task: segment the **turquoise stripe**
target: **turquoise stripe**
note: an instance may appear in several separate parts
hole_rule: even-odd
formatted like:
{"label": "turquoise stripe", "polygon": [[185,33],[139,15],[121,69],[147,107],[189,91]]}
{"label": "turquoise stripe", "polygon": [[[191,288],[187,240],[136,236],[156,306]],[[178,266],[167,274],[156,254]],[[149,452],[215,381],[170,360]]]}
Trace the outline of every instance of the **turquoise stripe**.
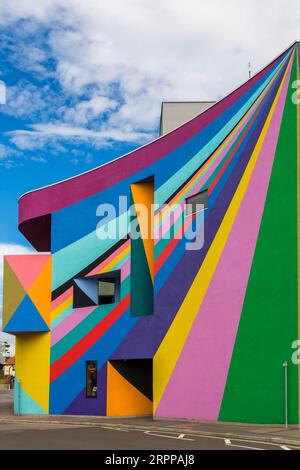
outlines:
{"label": "turquoise stripe", "polygon": [[59,325],[62,321],[72,314],[73,310],[73,307],[71,306],[69,306],[57,317],[51,322],[51,329],[53,329]]}
{"label": "turquoise stripe", "polygon": [[217,148],[242,118],[257,99],[264,89],[272,79],[282,65],[281,62],[245,104],[235,116],[231,118],[225,126],[183,167],[179,170],[165,183],[159,188],[157,190],[155,194],[155,200],[158,204],[162,204],[168,199],[170,195],[174,193],[180,185],[190,178],[193,173],[198,169]]}
{"label": "turquoise stripe", "polygon": [[[88,265],[112,247],[115,243],[115,239],[98,240],[96,230],[54,254],[52,258],[53,262],[52,290],[54,290],[78,273],[83,267]],[[190,178],[193,173],[200,167],[215,150],[242,118],[277,72],[282,65],[281,62],[240,110],[216,135],[209,143],[205,146],[165,183],[155,191],[155,202],[159,205],[163,204],[169,198],[171,194],[175,193],[178,187]],[[120,230],[119,239],[127,234],[128,230],[128,212],[101,227],[103,231],[113,230],[114,224],[120,224]]]}
{"label": "turquoise stripe", "polygon": [[[57,360],[77,343],[85,336],[102,320],[111,312],[116,305],[115,304],[111,305],[102,305],[98,307],[86,318],[74,328],[51,348],[51,365]],[[130,285],[129,278],[126,278],[121,284],[121,301],[128,294]]]}

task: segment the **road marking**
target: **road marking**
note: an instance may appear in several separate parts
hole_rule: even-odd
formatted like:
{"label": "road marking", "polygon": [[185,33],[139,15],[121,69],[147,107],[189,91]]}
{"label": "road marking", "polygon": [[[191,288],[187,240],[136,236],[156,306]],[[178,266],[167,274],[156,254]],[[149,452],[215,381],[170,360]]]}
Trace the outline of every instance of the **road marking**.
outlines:
{"label": "road marking", "polygon": [[240,445],[236,444],[232,444],[231,440],[227,439],[224,439],[226,445],[230,447],[234,447],[247,449],[254,450],[264,450],[260,448],[258,448],[247,446]]}
{"label": "road marking", "polygon": [[[82,427],[105,428],[111,430],[117,430],[127,432],[133,431],[136,432],[145,432],[145,430],[146,426],[138,425],[130,425],[122,423],[110,424],[107,427],[99,423],[73,422],[67,421],[68,422],[63,422],[55,420],[38,420],[20,419],[4,418],[0,417],[0,425],[5,424],[21,426],[28,423],[34,427],[37,425],[47,426],[56,425],[59,427],[63,426],[64,429],[68,427]],[[251,439],[244,438],[232,437],[235,442],[265,445],[271,447],[276,447],[283,450],[300,450],[300,446],[295,445],[293,444],[288,447],[279,443],[267,441],[255,441]],[[211,433],[198,432],[197,435],[192,429],[182,429],[181,432],[184,430],[185,432],[184,436],[191,436],[200,439],[204,438],[206,439],[225,440],[224,437],[214,435]],[[180,439],[195,441],[195,439],[180,438],[181,434],[176,437],[161,435],[158,436],[162,437]],[[239,447],[248,448],[254,450],[263,450],[265,449],[243,446],[234,445],[230,444],[234,447]],[[161,427],[159,431],[166,432]],[[229,435],[232,433],[223,433],[223,435]],[[173,432],[168,428],[167,432]],[[152,431],[146,431],[148,435]]]}
{"label": "road marking", "polygon": [[[189,441],[194,441],[197,439],[192,439],[184,438],[186,435],[195,437],[199,439],[205,438],[210,439],[224,440],[226,445],[234,447],[249,449],[254,450],[265,450],[261,448],[246,446],[236,444],[232,444],[230,439],[225,439],[219,436],[215,436],[207,434],[192,434],[192,432],[188,431],[184,434],[180,434],[177,436],[169,436],[162,434],[154,433],[151,431],[144,431],[143,426],[134,426],[121,423],[117,425],[128,428],[132,431],[139,432],[143,432],[148,435],[153,435],[153,436],[169,438],[176,439],[181,439]],[[272,447],[279,447],[285,450],[293,450],[286,446],[271,442],[259,441],[253,441],[253,440],[237,438],[235,441],[240,442],[246,442],[252,444],[261,444],[266,445]],[[300,449],[300,447],[292,446],[295,448]],[[169,432],[174,432],[172,431],[166,431]]]}
{"label": "road marking", "polygon": [[119,428],[104,426],[102,426],[103,429],[114,430],[116,431],[129,432],[128,430]]}
{"label": "road marking", "polygon": [[[184,436],[194,437],[198,439],[203,439],[201,438],[210,439],[221,440],[225,441],[224,437],[218,436],[213,435],[213,433],[199,433],[195,434],[193,430],[189,429],[185,429],[185,433]],[[236,442],[253,444],[264,445],[271,447],[279,448],[281,447],[280,443],[271,442],[265,441],[260,441],[254,440],[247,438],[235,438],[231,437]],[[135,432],[143,432],[147,434],[157,435],[158,434],[151,431],[145,431],[145,426],[139,425],[130,425],[122,423],[118,423],[117,426],[128,429]],[[254,450],[264,450],[263,448],[259,448],[234,444],[230,444],[235,447],[239,447],[248,448]],[[179,434],[178,437],[173,437],[159,434],[159,436],[164,437],[176,438],[179,439],[182,434]],[[154,427],[154,431],[162,432],[166,431],[160,427],[156,429]],[[169,428],[167,428],[166,432],[175,433],[174,431]],[[292,445],[293,449],[297,449],[300,450],[299,446]],[[194,441],[197,439],[189,439],[185,438],[184,440],[189,440]],[[229,435],[232,433],[225,433],[223,435]],[[289,448],[284,450],[293,450]],[[114,424],[110,425],[114,427]],[[229,438],[228,441],[231,442]]]}
{"label": "road marking", "polygon": [[166,438],[177,439],[189,441],[195,441],[195,439],[183,438],[185,437],[176,436],[162,435],[164,434],[153,433],[150,431],[144,431],[144,435],[145,434],[149,436],[161,437]]}

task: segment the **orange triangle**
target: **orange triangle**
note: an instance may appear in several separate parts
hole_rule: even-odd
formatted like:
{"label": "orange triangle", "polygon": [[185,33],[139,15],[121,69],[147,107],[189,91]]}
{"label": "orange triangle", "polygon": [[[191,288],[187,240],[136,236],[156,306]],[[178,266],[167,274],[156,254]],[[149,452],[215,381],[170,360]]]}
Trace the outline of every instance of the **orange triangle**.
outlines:
{"label": "orange triangle", "polygon": [[10,255],[6,256],[6,260],[27,292],[41,271],[51,255],[47,254],[48,255]]}
{"label": "orange triangle", "polygon": [[151,401],[146,397],[130,383],[108,362],[107,365],[107,416],[125,416],[148,415],[152,415],[153,405]]}
{"label": "orange triangle", "polygon": [[10,266],[7,262],[6,257],[4,259],[4,268],[3,291],[3,312],[2,327],[4,328],[15,312],[22,301],[26,295],[26,292]]}
{"label": "orange triangle", "polygon": [[50,326],[51,316],[51,257],[49,257],[44,267],[38,276],[34,281],[28,292],[30,298],[48,326]]}

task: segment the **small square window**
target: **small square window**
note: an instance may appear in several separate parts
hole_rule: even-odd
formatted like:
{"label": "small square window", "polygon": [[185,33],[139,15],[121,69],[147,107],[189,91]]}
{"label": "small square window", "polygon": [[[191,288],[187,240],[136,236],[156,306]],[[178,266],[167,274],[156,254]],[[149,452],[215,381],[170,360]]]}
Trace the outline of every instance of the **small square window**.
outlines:
{"label": "small square window", "polygon": [[99,305],[106,304],[115,303],[115,296],[116,286],[115,279],[107,279],[103,278],[98,281],[99,293]]}
{"label": "small square window", "polygon": [[204,190],[186,199],[186,215],[188,216],[204,210],[208,209],[208,191]]}
{"label": "small square window", "polygon": [[94,276],[78,278],[74,279],[73,284],[73,308],[81,308],[100,305],[113,304],[119,302],[120,298],[120,270]]}

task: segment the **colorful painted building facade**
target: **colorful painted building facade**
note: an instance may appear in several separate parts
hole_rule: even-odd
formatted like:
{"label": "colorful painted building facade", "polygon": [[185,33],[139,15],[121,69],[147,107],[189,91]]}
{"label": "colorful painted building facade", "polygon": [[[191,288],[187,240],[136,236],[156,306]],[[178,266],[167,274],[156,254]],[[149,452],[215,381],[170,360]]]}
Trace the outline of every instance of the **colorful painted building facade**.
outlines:
{"label": "colorful painted building facade", "polygon": [[[33,255],[6,256],[4,263],[4,290],[3,331],[16,335],[16,370],[15,411],[23,413],[78,414],[117,416],[152,415],[159,418],[178,418],[258,423],[282,423],[284,419],[284,377],[282,363],[288,362],[289,423],[299,423],[300,406],[299,366],[292,358],[299,334],[299,287],[300,153],[299,140],[300,116],[297,104],[297,81],[299,77],[299,44],[295,43],[264,69],[228,96],[182,126],[143,147],[105,165],[71,179],[26,194],[19,200],[19,229],[40,253]],[[182,220],[171,208],[176,205],[182,207],[194,197],[204,201],[205,210],[185,212]],[[194,225],[204,236],[202,249],[188,250],[185,234]],[[103,203],[117,208],[115,215],[109,218],[103,212]],[[114,237],[98,236],[114,230],[117,221],[118,229]],[[139,239],[130,236],[133,225],[141,233]],[[154,236],[146,236],[146,228],[154,224]],[[32,372],[32,361],[40,363],[38,372]],[[141,217],[140,204],[148,209],[146,217]],[[137,210],[129,211],[125,199]]]}

